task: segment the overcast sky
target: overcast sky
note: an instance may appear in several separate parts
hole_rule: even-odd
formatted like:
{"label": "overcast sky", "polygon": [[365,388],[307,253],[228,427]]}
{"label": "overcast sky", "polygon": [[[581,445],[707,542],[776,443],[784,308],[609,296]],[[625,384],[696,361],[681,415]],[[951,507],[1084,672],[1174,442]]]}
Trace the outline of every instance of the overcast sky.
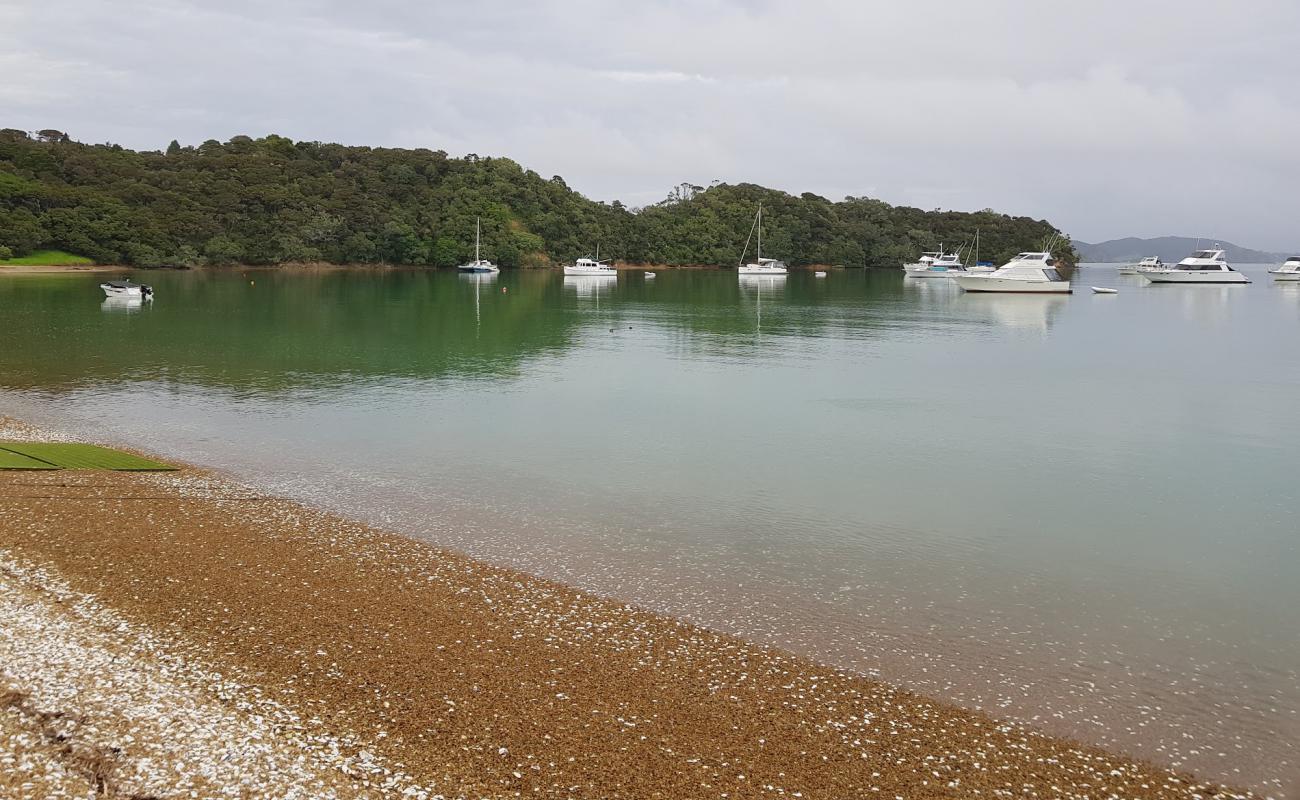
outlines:
{"label": "overcast sky", "polygon": [[662,199],[676,182],[746,181],[827,196],[866,195],[923,208],[994,209],[1048,219],[1078,239],[1093,241],[1129,235],[1204,235],[1267,249],[1300,248],[1300,0],[1078,2],[986,0],[735,0],[440,2],[436,0],[258,0],[0,0],[0,127],[65,129],[74,139],[148,149],[248,134],[508,156],[548,177],[556,173],[587,196],[639,205]]}

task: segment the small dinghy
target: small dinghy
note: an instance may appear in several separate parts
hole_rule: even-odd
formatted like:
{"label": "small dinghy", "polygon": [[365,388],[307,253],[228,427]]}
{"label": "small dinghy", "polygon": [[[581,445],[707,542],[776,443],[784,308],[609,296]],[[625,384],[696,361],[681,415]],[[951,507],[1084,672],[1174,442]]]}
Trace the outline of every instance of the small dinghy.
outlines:
{"label": "small dinghy", "polygon": [[1112,288],[1092,286],[1091,288],[1094,293],[1099,294],[1116,294],[1118,293],[1117,289]]}
{"label": "small dinghy", "polygon": [[823,278],[827,276],[827,272],[823,271],[817,271],[813,274],[818,278]]}
{"label": "small dinghy", "polygon": [[100,287],[107,297],[124,297],[147,298],[152,297],[153,291],[150,286],[136,283],[129,280],[121,281],[108,281],[101,283]]}
{"label": "small dinghy", "polygon": [[644,275],[645,278],[650,279],[654,278],[657,274],[654,272],[646,272]]}

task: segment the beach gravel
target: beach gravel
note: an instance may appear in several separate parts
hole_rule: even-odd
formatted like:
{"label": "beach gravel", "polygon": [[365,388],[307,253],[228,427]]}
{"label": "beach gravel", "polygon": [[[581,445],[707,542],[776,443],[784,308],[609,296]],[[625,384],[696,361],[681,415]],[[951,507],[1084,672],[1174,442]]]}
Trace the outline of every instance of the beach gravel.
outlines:
{"label": "beach gravel", "polygon": [[0,791],[16,797],[265,797],[854,798],[1181,798],[1249,796],[799,658],[264,495],[208,472],[189,468],[174,473],[0,472],[0,693]]}

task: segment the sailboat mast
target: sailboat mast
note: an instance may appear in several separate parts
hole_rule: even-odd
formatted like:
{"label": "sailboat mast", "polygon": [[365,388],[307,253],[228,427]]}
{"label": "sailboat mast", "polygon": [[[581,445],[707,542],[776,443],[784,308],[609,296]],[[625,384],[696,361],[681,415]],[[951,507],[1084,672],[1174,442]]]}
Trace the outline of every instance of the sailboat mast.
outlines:
{"label": "sailboat mast", "polygon": [[761,200],[758,207],[757,220],[757,256],[756,263],[761,264],[761,235],[762,231],[761,222],[762,207]]}
{"label": "sailboat mast", "polygon": [[480,260],[480,218],[476,216],[476,238],[475,261],[476,265]]}

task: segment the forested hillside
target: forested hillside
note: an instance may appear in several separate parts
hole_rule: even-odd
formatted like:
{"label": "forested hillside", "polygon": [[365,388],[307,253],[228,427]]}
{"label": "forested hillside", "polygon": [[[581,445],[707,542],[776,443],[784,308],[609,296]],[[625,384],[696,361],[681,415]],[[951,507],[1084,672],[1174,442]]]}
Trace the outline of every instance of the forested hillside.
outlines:
{"label": "forested hillside", "polygon": [[[559,175],[548,179],[506,158],[469,156],[454,159],[441,151],[359,147],[303,141],[273,135],[182,147],[174,141],[165,151],[134,152],[116,145],[85,145],[51,129],[34,135],[8,128],[0,132],[0,259],[46,248],[69,251],[101,262],[142,266],[311,262],[453,266],[472,254],[475,216],[482,217],[484,255],[507,267],[544,266],[588,254],[600,243],[602,256],[647,264],[732,265],[739,259],[758,201],[764,202],[764,252],[795,265],[894,266],[942,243],[955,247],[981,233],[981,258],[1000,260],[1019,250],[1037,248],[1057,232],[1046,222],[995,213],[927,212],[858,197],[835,202],[810,194],[795,196],[750,184],[676,187],[665,201],[639,210],[589,200],[568,187]],[[1066,241],[1056,253],[1071,264],[1075,254]]]}

